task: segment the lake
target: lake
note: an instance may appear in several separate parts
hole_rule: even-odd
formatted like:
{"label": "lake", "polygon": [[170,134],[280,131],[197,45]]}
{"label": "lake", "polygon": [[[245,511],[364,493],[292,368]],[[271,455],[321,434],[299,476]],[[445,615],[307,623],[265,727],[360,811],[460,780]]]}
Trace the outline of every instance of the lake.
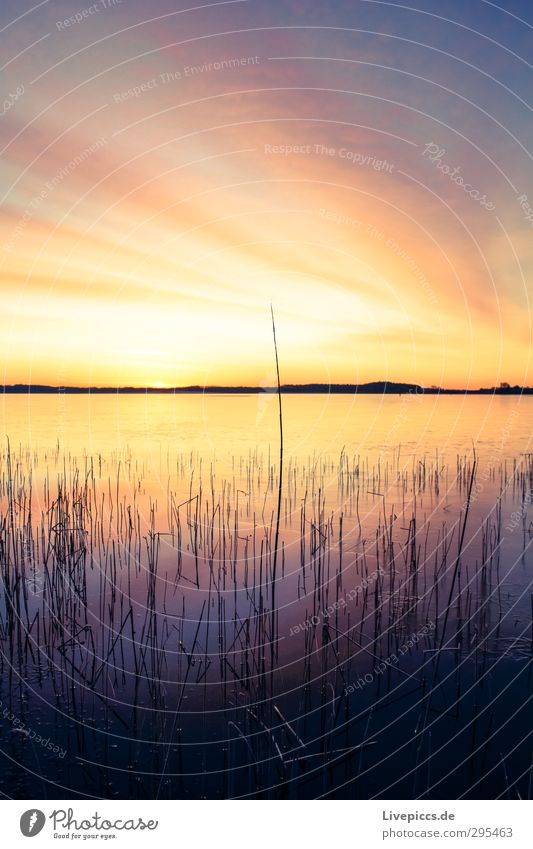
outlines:
{"label": "lake", "polygon": [[466,798],[529,797],[531,784],[532,538],[533,459],[530,428],[533,398],[513,396],[283,396],[284,456],[280,496],[278,397],[263,392],[258,395],[3,396],[0,501],[1,792],[14,798]]}

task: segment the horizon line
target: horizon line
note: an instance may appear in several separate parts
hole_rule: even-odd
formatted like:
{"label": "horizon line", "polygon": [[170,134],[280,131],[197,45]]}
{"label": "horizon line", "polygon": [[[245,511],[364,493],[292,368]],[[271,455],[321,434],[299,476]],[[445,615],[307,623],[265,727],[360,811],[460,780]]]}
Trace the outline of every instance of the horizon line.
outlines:
{"label": "horizon line", "polygon": [[[399,381],[377,380],[358,384],[350,383],[290,383],[280,384],[281,394],[354,394],[359,392],[369,394],[476,394],[533,394],[533,387],[514,385],[502,382],[497,386],[470,388],[447,388],[434,385],[426,388],[419,384]],[[0,393],[5,394],[168,394],[256,394],[263,393],[274,394],[278,392],[277,386],[268,387],[249,385],[208,385],[192,384],[185,386],[137,386],[131,385],[117,386],[89,386],[15,383],[2,385]]]}

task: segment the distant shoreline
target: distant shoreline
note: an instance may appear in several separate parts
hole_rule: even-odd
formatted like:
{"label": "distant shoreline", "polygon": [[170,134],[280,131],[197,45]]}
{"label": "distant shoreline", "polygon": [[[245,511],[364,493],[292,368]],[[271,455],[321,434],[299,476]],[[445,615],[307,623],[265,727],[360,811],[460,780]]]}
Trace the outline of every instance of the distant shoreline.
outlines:
{"label": "distant shoreline", "polygon": [[[281,386],[281,394],[310,394],[345,395],[368,394],[381,395],[385,394],[450,395],[533,395],[533,387],[510,386],[506,385],[489,388],[467,389],[444,389],[435,387],[425,388],[416,384],[398,383],[387,381],[380,381],[361,384],[286,384]],[[51,394],[89,394],[100,395],[121,394],[126,395],[137,394],[160,395],[204,394],[217,395],[242,395],[272,393],[278,392],[276,387],[239,386],[228,387],[222,386],[211,386],[203,387],[198,385],[168,388],[142,387],[88,387],[15,384],[3,386],[0,390],[3,394],[32,394],[36,395]]]}

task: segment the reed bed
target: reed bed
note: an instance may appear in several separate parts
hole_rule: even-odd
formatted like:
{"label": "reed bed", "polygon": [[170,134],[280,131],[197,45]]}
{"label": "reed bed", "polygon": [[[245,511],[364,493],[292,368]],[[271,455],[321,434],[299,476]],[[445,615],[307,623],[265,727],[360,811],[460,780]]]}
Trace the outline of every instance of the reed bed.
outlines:
{"label": "reed bed", "polygon": [[445,781],[456,781],[466,795],[486,792],[489,785],[514,798],[529,794],[531,751],[502,760],[502,706],[489,692],[498,678],[518,705],[529,697],[533,643],[529,506],[533,489],[533,454],[484,468],[482,488],[476,456],[405,456],[400,447],[377,459],[348,454],[285,458],[283,470],[269,450],[210,460],[193,452],[142,461],[129,453],[75,456],[58,443],[50,450],[5,444],[0,457],[0,699],[29,728],[39,724],[68,751],[64,760],[38,752],[38,779],[29,775],[35,748],[4,719],[4,754],[23,787],[38,785],[44,793],[81,796],[140,798],[213,797],[397,796],[441,798]]}

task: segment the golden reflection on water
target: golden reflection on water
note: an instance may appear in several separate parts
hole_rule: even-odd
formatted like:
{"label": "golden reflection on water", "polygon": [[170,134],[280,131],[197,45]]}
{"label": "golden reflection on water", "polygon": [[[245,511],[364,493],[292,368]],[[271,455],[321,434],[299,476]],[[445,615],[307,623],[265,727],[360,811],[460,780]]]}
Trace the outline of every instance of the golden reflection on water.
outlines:
{"label": "golden reflection on water", "polygon": [[[41,395],[3,396],[0,411],[3,432],[16,444],[29,445],[36,451],[54,446],[58,440],[69,451],[106,454],[128,450],[138,459],[158,463],[161,453],[196,451],[207,457],[216,455],[221,460],[255,451],[278,450],[278,412],[273,393],[246,396],[206,395]],[[438,454],[453,459],[455,455],[470,452],[474,443],[480,459],[495,452],[502,458],[511,458],[529,450],[531,445],[530,421],[533,410],[533,398],[516,396],[424,396],[404,394],[379,396],[307,395],[283,395],[283,406],[286,455],[302,458],[319,455],[338,455],[344,446],[346,452],[381,460],[396,454],[399,446],[402,453]]]}

